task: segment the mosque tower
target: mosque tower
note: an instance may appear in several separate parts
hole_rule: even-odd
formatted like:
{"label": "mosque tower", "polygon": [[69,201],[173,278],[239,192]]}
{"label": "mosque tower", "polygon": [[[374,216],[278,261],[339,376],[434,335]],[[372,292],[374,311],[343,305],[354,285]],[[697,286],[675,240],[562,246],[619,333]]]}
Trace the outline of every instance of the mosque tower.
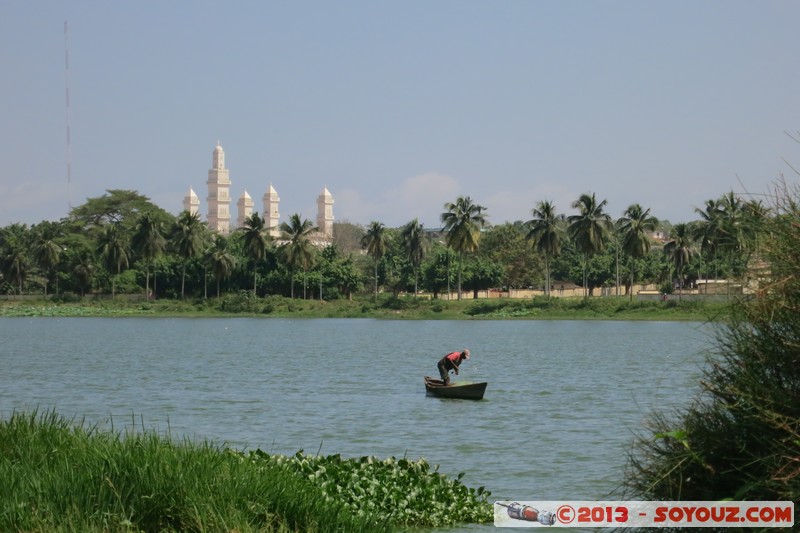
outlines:
{"label": "mosque tower", "polygon": [[268,190],[262,197],[263,205],[263,216],[268,233],[271,237],[276,238],[280,237],[279,214],[279,206],[280,198],[271,183]]}
{"label": "mosque tower", "polygon": [[249,218],[253,213],[254,202],[249,194],[245,190],[238,200],[237,205],[238,216],[237,219],[237,228],[241,228],[245,226],[245,220]]}
{"label": "mosque tower", "polygon": [[317,219],[317,224],[320,234],[325,238],[332,239],[333,235],[333,222],[334,218],[333,213],[333,207],[334,201],[332,196],[326,187],[325,187],[317,200],[317,206],[318,210]]}
{"label": "mosque tower", "polygon": [[230,229],[230,186],[229,171],[225,168],[224,151],[218,142],[213,154],[212,163],[212,167],[208,172],[208,178],[207,182],[208,190],[208,212],[207,217],[208,225],[211,230],[224,234],[228,233]]}
{"label": "mosque tower", "polygon": [[187,196],[184,197],[183,204],[183,210],[188,212],[193,215],[197,215],[199,212],[200,201],[198,197],[190,186]]}

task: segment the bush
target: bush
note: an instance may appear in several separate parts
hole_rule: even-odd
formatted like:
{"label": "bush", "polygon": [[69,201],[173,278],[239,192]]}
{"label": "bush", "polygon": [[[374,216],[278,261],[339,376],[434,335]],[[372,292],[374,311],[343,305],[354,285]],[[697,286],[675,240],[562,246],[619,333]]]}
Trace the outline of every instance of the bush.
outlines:
{"label": "bush", "polygon": [[[714,351],[709,355],[702,382],[703,392],[694,403],[671,416],[661,413],[655,415],[646,434],[638,436],[630,453],[624,484],[623,499],[660,500],[767,500],[798,501],[800,497],[800,374],[800,261],[800,211],[797,193],[791,198],[785,193],[777,199],[775,216],[767,221],[764,256],[770,262],[771,280],[762,287],[755,299],[733,302],[728,322],[718,326]],[[795,523],[800,510],[796,507]]]}
{"label": "bush", "polygon": [[261,313],[263,309],[263,301],[255,295],[252,291],[241,290],[237,292],[225,294],[218,302],[218,310],[231,313]]}

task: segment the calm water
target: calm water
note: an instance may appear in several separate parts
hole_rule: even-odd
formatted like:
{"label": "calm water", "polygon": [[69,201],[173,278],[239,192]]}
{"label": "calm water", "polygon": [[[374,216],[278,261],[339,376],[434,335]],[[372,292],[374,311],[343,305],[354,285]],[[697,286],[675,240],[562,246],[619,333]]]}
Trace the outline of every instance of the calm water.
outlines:
{"label": "calm water", "polygon": [[[232,319],[176,319],[4,318],[0,320],[0,416],[6,418],[15,410],[55,408],[59,414],[123,428],[134,424],[178,436],[227,443],[233,447],[291,454],[298,450],[326,454],[423,457],[449,475],[466,472],[464,481],[473,488],[484,484],[494,499],[533,500],[589,500],[606,498],[621,479],[627,447],[652,410],[684,405],[696,391],[705,349],[711,345],[708,329],[698,323],[575,321],[421,321]],[[473,357],[463,365],[460,379],[489,382],[484,402],[442,400],[425,396],[422,376],[437,374],[436,362],[446,351],[469,346]]]}

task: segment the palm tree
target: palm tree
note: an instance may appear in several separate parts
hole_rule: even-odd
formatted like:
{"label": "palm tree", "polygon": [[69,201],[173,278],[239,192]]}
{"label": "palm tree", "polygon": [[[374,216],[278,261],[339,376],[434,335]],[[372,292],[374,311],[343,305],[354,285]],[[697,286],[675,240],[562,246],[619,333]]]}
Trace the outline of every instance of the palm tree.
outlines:
{"label": "palm tree", "polygon": [[418,290],[418,279],[419,269],[430,245],[430,241],[426,237],[423,229],[423,225],[416,218],[403,227],[401,231],[401,236],[409,262],[412,264],[414,271],[414,282],[415,284],[414,293],[416,299]]}
{"label": "palm tree", "polygon": [[[148,212],[144,212],[139,216],[132,239],[131,244],[132,248],[145,260],[146,266],[146,298],[150,298],[149,280],[150,268],[157,257],[164,252],[166,244],[165,238],[162,233],[162,225],[152,213]],[[154,294],[155,292],[155,273],[154,271]]]}
{"label": "palm tree", "polygon": [[447,203],[443,206],[447,211],[441,214],[440,218],[444,225],[443,229],[446,233],[445,241],[448,247],[454,250],[459,256],[458,281],[458,300],[462,299],[462,276],[463,256],[464,252],[473,252],[477,250],[482,229],[486,223],[486,216],[483,212],[486,208],[482,206],[472,203],[471,198],[467,197],[458,197],[455,203]]}
{"label": "palm tree", "polygon": [[120,274],[122,269],[129,267],[129,252],[127,240],[124,234],[121,230],[118,222],[112,222],[105,225],[103,231],[98,240],[97,252],[107,263],[115,268],[116,273],[112,278],[112,299],[115,298],[115,287],[116,277]]}
{"label": "palm tree", "polygon": [[301,220],[300,215],[296,213],[290,216],[289,223],[284,222],[280,226],[282,238],[286,243],[282,245],[282,249],[285,260],[290,269],[291,277],[291,298],[294,298],[294,274],[297,267],[303,268],[304,274],[304,299],[306,288],[306,277],[307,271],[313,264],[316,250],[310,239],[310,235],[318,229],[307,219]]}
{"label": "palm tree", "polygon": [[683,269],[690,261],[694,254],[694,240],[692,228],[689,224],[679,223],[674,226],[672,231],[671,240],[665,244],[664,251],[676,268],[679,286],[679,298],[680,300],[683,286]]}
{"label": "palm tree", "polygon": [[30,265],[30,258],[28,252],[28,235],[29,231],[26,224],[15,223],[3,229],[0,233],[0,269],[5,279],[16,284],[18,291],[21,296],[23,283],[27,276]]}
{"label": "palm tree", "polygon": [[761,200],[751,200],[744,203],[743,210],[745,233],[746,247],[748,251],[747,257],[749,258],[753,253],[759,253],[760,239],[765,229],[765,223],[770,215],[771,209],[765,205]]}
{"label": "palm tree", "polygon": [[62,247],[55,240],[56,232],[45,230],[34,232],[38,235],[34,238],[33,249],[34,259],[39,267],[44,273],[44,297],[47,298],[47,292],[49,277],[52,272],[59,263]]}
{"label": "palm tree", "polygon": [[374,265],[374,297],[377,302],[378,286],[378,265],[380,260],[387,251],[389,242],[385,226],[382,222],[373,221],[367,229],[366,233],[361,239],[361,245],[373,259]]}
{"label": "palm tree", "polygon": [[259,262],[264,260],[268,247],[268,236],[266,232],[266,225],[265,220],[256,213],[254,213],[244,221],[244,225],[242,229],[244,233],[244,246],[246,254],[253,260],[253,294],[256,295],[257,291],[257,284],[258,266]]}
{"label": "palm tree", "polygon": [[213,238],[212,248],[209,251],[207,258],[209,265],[215,276],[217,289],[216,294],[218,299],[220,296],[220,285],[221,281],[227,279],[235,267],[236,263],[235,257],[228,251],[228,240],[223,235],[215,234]]}
{"label": "palm tree", "polygon": [[199,214],[186,211],[182,211],[178,217],[173,227],[171,235],[171,240],[178,254],[182,259],[181,290],[181,298],[185,299],[185,282],[186,268],[188,263],[202,254],[206,238],[206,227],[202,222]]}
{"label": "palm tree", "polygon": [[[749,244],[753,241],[751,228],[747,222],[751,222],[745,203],[731,191],[725,195],[721,197],[718,203],[720,211],[722,240],[719,247],[727,259],[729,269],[733,278],[738,273],[746,272],[746,264],[743,264],[749,255]],[[740,268],[736,268],[737,259],[741,260]],[[727,283],[729,297],[731,284]]]}
{"label": "palm tree", "polygon": [[594,193],[584,193],[570,206],[579,210],[579,214],[568,216],[568,234],[573,241],[578,252],[584,254],[583,281],[585,298],[588,298],[588,264],[591,257],[605,250],[612,225],[610,216],[602,210],[607,204],[607,200],[598,203]]}
{"label": "palm tree", "polygon": [[551,296],[550,261],[560,255],[562,245],[566,237],[564,229],[564,215],[556,215],[556,208],[552,202],[545,200],[538,203],[531,213],[534,218],[526,223],[529,229],[526,239],[532,242],[537,252],[543,255],[545,259],[546,285],[546,292],[549,300]]}
{"label": "palm tree", "polygon": [[622,237],[622,250],[629,256],[630,284],[629,292],[631,302],[633,295],[634,271],[636,259],[643,257],[649,253],[651,246],[651,240],[649,233],[655,230],[658,224],[658,219],[650,215],[650,208],[645,210],[637,203],[629,206],[618,221],[619,232]]}
{"label": "palm tree", "polygon": [[92,285],[95,275],[96,270],[94,257],[90,250],[83,250],[78,257],[73,272],[75,281],[79,288],[82,296],[83,297],[87,291],[91,291]]}
{"label": "palm tree", "polygon": [[[700,219],[695,222],[691,227],[693,240],[699,242],[701,255],[713,262],[715,269],[717,264],[715,259],[723,238],[722,231],[722,218],[718,200],[707,200],[704,209],[695,208],[695,213],[699,215]],[[717,278],[718,274],[715,270],[713,278]],[[706,269],[706,277],[708,273]]]}

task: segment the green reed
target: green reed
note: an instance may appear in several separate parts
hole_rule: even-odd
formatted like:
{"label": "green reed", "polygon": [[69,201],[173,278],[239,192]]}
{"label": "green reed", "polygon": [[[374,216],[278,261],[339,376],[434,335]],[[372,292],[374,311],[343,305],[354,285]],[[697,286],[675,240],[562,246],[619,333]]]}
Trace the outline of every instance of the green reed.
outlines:
{"label": "green reed", "polygon": [[388,527],[373,516],[354,514],[339,502],[333,501],[306,479],[278,466],[263,465],[256,469],[238,453],[206,443],[174,442],[168,437],[145,433],[111,433],[47,412],[26,414],[15,413],[0,425],[0,531],[357,531],[383,531]]}
{"label": "green reed", "polygon": [[0,531],[119,531],[260,532],[319,531],[366,532],[389,531],[401,526],[425,527],[491,521],[492,513],[488,490],[468,488],[461,481],[463,473],[452,479],[440,473],[424,460],[362,458],[345,460],[338,455],[309,457],[300,452],[290,457],[269,455],[259,450],[245,453],[206,443],[174,442],[171,437],[143,431],[111,432],[49,412],[14,413],[0,425]]}

